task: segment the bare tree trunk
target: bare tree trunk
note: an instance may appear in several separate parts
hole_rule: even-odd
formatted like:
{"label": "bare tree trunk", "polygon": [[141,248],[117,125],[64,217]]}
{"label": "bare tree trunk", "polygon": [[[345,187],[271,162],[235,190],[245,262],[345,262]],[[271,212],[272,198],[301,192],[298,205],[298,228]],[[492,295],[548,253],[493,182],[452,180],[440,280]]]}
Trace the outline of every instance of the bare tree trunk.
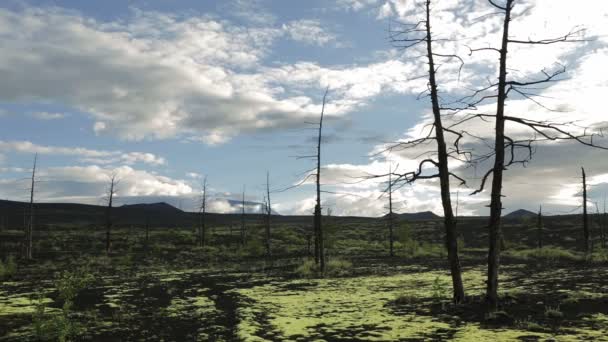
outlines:
{"label": "bare tree trunk", "polygon": [[245,246],[245,212],[246,214],[245,207],[245,185],[243,188],[242,198],[242,202],[241,221],[240,238],[240,242],[241,246]]}
{"label": "bare tree trunk", "polygon": [[606,196],[604,196],[603,211],[603,216],[601,222],[600,230],[601,236],[601,244],[603,249],[607,248],[606,247],[606,224],[608,223],[606,219]]}
{"label": "bare tree trunk", "polygon": [[322,213],[321,210],[321,186],[320,182],[321,172],[321,154],[322,132],[324,112],[329,86],[324,93],[322,107],[319,123],[318,134],[316,180],[316,203],[314,211],[314,219],[315,243],[315,261],[319,266],[320,271],[324,273],[325,267],[324,245],[321,218]]}
{"label": "bare tree trunk", "polygon": [[539,208],[539,210],[537,220],[537,246],[539,249],[543,248],[543,227],[542,208],[542,204]]}
{"label": "bare tree trunk", "polygon": [[583,167],[581,167],[582,172],[583,192],[583,222],[584,244],[584,248],[586,256],[590,253],[590,237],[588,217],[587,204],[587,197],[586,180],[586,176],[585,171]]}
{"label": "bare tree trunk", "polygon": [[505,16],[503,24],[503,33],[500,52],[499,79],[498,85],[497,106],[495,128],[495,159],[492,171],[492,184],[490,209],[489,232],[488,271],[487,277],[486,300],[490,310],[496,310],[498,306],[498,275],[500,260],[501,212],[502,214],[502,187],[503,173],[505,166],[505,137],[504,133],[505,127],[505,115],[504,111],[506,98],[506,86],[508,43],[509,43],[509,27],[511,19],[511,12],[514,0],[507,0],[505,6]]}
{"label": "bare tree trunk", "polygon": [[389,203],[389,255],[390,257],[394,257],[394,221],[393,212],[392,189],[392,166],[389,173],[389,183],[388,187]]}
{"label": "bare tree trunk", "polygon": [[267,204],[266,208],[267,212],[266,224],[265,231],[265,240],[266,256],[269,257],[271,256],[270,233],[271,216],[272,212],[271,205],[270,188],[269,181],[269,172],[267,172],[266,188]]}
{"label": "bare tree trunk", "polygon": [[450,194],[450,175],[448,167],[448,156],[442,123],[441,112],[437,87],[436,77],[436,73],[432,43],[430,8],[431,0],[426,0],[426,45],[429,70],[429,81],[437,144],[438,158],[437,166],[439,173],[442,203],[444,212],[444,221],[446,237],[446,244],[448,255],[448,260],[451,273],[453,289],[453,299],[455,303],[459,303],[463,301],[465,296],[462,280],[460,263],[458,255],[456,228],[457,223],[453,213]]}
{"label": "bare tree trunk", "polygon": [[106,254],[109,254],[111,249],[111,238],[112,216],[111,218],[112,213],[113,197],[115,191],[116,179],[116,175],[112,174],[110,182],[110,186],[108,192],[108,204],[106,210]]}
{"label": "bare tree trunk", "polygon": [[35,182],[35,178],[37,159],[37,154],[35,154],[33,165],[31,180],[30,196],[29,215],[29,220],[25,236],[26,239],[25,244],[25,254],[26,259],[30,260],[32,259],[33,239],[34,212],[34,204]]}
{"label": "bare tree trunk", "polygon": [[202,196],[201,205],[199,209],[199,246],[203,248],[206,244],[206,215],[207,185],[207,177],[205,176],[203,183],[203,192]]}

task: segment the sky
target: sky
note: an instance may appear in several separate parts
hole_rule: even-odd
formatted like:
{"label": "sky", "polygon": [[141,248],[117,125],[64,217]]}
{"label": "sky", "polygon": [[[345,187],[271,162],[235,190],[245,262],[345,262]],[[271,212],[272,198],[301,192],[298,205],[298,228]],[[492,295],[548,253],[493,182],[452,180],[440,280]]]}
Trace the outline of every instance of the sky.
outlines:
{"label": "sky", "polygon": [[[34,154],[38,154],[35,201],[103,204],[111,174],[118,176],[117,204],[164,201],[185,210],[197,210],[203,177],[207,177],[211,212],[235,212],[244,190],[247,201],[262,202],[268,171],[273,209],[282,215],[313,213],[315,186],[305,179],[314,161],[299,157],[314,154],[315,123],[319,119],[324,91],[328,89],[322,156],[323,206],[336,215],[379,216],[387,212],[386,179],[368,177],[387,173],[390,168],[402,173],[414,170],[433,145],[421,146],[414,150],[385,149],[394,143],[422,137],[428,129],[430,102],[426,92],[426,65],[420,48],[404,49],[390,37],[403,23],[420,21],[420,0],[222,0],[131,1],[5,0],[0,8],[0,198],[26,201]],[[509,48],[509,78],[528,81],[563,67],[567,70],[554,82],[532,90],[535,102],[515,94],[507,102],[507,114],[529,119],[574,123],[568,129],[579,134],[585,126],[598,133],[607,123],[603,98],[608,91],[605,69],[608,62],[608,4],[603,1],[517,0],[511,35],[519,40],[553,38],[573,31],[578,42],[538,46],[522,45]],[[548,215],[581,212],[581,166],[586,167],[591,207],[602,209],[608,186],[608,152],[567,141],[536,143],[532,162],[511,167],[505,172],[503,205],[506,213],[521,208],[536,210],[541,204]],[[500,44],[501,18],[486,0],[441,0],[432,5],[432,25],[438,53],[462,57],[463,67],[457,59],[439,58],[439,89],[443,103],[465,96],[497,79],[497,56],[490,49],[471,53],[469,49],[496,47]],[[488,215],[489,191],[470,196],[488,167],[486,162],[474,166],[451,160],[450,168],[468,182],[464,185],[452,183],[452,196],[461,215]],[[442,211],[437,180],[429,180],[401,186],[393,195],[397,212]],[[492,122],[471,121],[463,128],[490,142],[493,132]],[[535,134],[518,125],[507,125],[508,135],[525,140]],[[483,153],[486,143],[472,138],[463,144],[474,153]],[[495,113],[495,104],[490,100],[479,105],[476,112]],[[608,145],[599,135],[594,142]]]}

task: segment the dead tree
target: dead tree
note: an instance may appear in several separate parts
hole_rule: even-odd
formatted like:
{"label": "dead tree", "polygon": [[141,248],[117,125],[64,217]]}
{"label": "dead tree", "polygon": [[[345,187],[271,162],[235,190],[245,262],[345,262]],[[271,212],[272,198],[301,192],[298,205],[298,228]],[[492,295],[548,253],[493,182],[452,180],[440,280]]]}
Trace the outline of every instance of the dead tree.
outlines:
{"label": "dead tree", "polygon": [[266,183],[266,203],[265,207],[266,211],[265,240],[265,244],[266,256],[269,257],[271,256],[270,228],[271,222],[272,208],[271,204],[270,189],[269,176],[269,172],[267,172]]}
{"label": "dead tree", "polygon": [[389,237],[389,256],[394,257],[394,224],[393,201],[393,194],[392,171],[393,173],[392,167],[389,169],[388,190],[388,205],[389,211],[388,215]]}
{"label": "dead tree", "polygon": [[584,251],[587,256],[590,252],[590,239],[589,224],[587,206],[587,197],[586,176],[585,171],[583,167],[581,167],[582,173],[582,180],[583,192],[582,190],[583,198],[583,223]]}
{"label": "dead tree", "polygon": [[246,205],[245,202],[245,186],[243,186],[241,209],[241,217],[240,242],[241,246],[245,246],[245,228],[246,230],[245,220],[246,208],[245,210]]}
{"label": "dead tree", "polygon": [[204,247],[206,244],[206,224],[207,202],[207,177],[206,175],[203,181],[202,188],[201,200],[199,208],[199,239],[198,237],[200,247]]}
{"label": "dead tree", "polygon": [[[391,150],[398,148],[402,149],[420,147],[429,142],[436,141],[436,159],[426,158],[420,162],[417,170],[403,174],[397,174],[397,178],[391,181],[395,183],[400,182],[410,183],[419,180],[438,178],[440,182],[442,204],[444,213],[445,239],[448,257],[448,261],[452,279],[453,293],[453,299],[456,304],[463,301],[465,297],[464,287],[462,282],[461,269],[458,252],[456,225],[457,223],[453,212],[450,189],[450,177],[456,177],[463,185],[465,181],[448,170],[448,157],[458,159],[467,157],[468,153],[460,148],[459,142],[463,136],[462,133],[445,126],[442,119],[442,111],[454,112],[452,108],[441,106],[437,78],[437,67],[434,58],[455,59],[462,61],[461,57],[451,54],[436,53],[434,49],[436,42],[432,34],[431,15],[431,0],[425,0],[424,18],[416,23],[402,24],[403,30],[391,31],[391,41],[400,48],[409,49],[418,46],[423,46],[423,55],[428,65],[428,82],[426,92],[430,98],[433,116],[433,122],[428,134],[422,138],[400,143],[390,148]],[[448,151],[445,134],[455,135],[454,148]],[[438,171],[434,174],[424,174],[423,169],[427,166],[432,166]]]}
{"label": "dead tree", "polygon": [[115,172],[110,176],[110,182],[108,188],[106,196],[107,196],[106,219],[106,254],[110,255],[111,245],[111,230],[113,222],[112,221],[112,213],[113,201],[116,190],[116,187],[118,183]]}
{"label": "dead tree", "polygon": [[537,246],[539,249],[543,248],[543,224],[542,209],[542,205],[540,205],[538,214],[537,219]]}
{"label": "dead tree", "polygon": [[315,235],[315,261],[319,266],[319,271],[324,272],[325,268],[325,260],[324,245],[322,224],[321,191],[321,155],[322,133],[324,115],[327,96],[330,87],[327,87],[323,98],[321,114],[320,116],[318,130],[317,148],[316,159],[316,202],[314,210],[314,221],[313,223]]}
{"label": "dead tree", "polygon": [[604,196],[603,209],[603,213],[600,227],[601,243],[603,249],[607,248],[606,247],[606,224],[608,223],[606,219],[606,196]]}
{"label": "dead tree", "polygon": [[[548,45],[566,42],[585,41],[577,38],[585,31],[574,30],[560,37],[540,40],[523,40],[511,38],[509,34],[512,13],[516,0],[504,0],[504,5],[492,0],[488,0],[489,4],[498,10],[497,14],[504,15],[500,48],[490,47],[470,49],[470,53],[486,50],[499,53],[498,81],[478,90],[461,100],[470,108],[475,108],[480,104],[489,100],[496,101],[496,114],[479,113],[467,115],[450,126],[455,127],[476,118],[486,121],[494,119],[494,143],[484,142],[492,146],[490,153],[478,154],[471,162],[474,165],[494,159],[492,164],[482,178],[478,189],[471,194],[482,192],[488,179],[492,175],[490,202],[488,267],[486,286],[486,301],[491,312],[498,308],[498,278],[500,259],[500,248],[501,226],[503,173],[508,167],[518,164],[525,166],[532,158],[535,151],[534,144],[541,142],[571,140],[595,148],[608,149],[595,143],[594,138],[599,134],[589,133],[588,129],[577,125],[573,122],[555,122],[547,120],[534,120],[521,117],[510,116],[505,113],[505,105],[510,94],[529,100],[548,111],[558,111],[545,106],[536,99],[540,95],[534,92],[556,81],[566,70],[563,65],[553,71],[541,70],[540,76],[532,79],[516,80],[507,78],[508,62],[508,47],[513,44],[532,45]],[[531,137],[513,138],[506,134],[505,129],[506,121],[531,131]],[[517,153],[521,148],[525,154]]]}
{"label": "dead tree", "polygon": [[35,191],[37,158],[37,152],[34,157],[31,179],[30,192],[29,215],[29,219],[25,234],[25,258],[30,261],[33,257],[32,255],[33,245],[33,237],[34,215],[34,197]]}

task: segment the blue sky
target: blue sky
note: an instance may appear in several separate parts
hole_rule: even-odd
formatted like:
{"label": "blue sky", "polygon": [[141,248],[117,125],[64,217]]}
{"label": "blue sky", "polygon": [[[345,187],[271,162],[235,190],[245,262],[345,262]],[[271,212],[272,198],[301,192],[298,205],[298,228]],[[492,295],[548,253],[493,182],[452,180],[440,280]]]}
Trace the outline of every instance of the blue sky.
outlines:
{"label": "blue sky", "polygon": [[[429,106],[426,98],[416,99],[425,86],[417,76],[424,75],[425,65],[418,52],[396,50],[388,39],[389,21],[410,19],[417,13],[411,2],[394,0],[282,1],[267,0],[187,1],[56,1],[10,0],[0,5],[0,42],[3,47],[0,70],[5,75],[0,83],[0,197],[18,200],[26,200],[25,181],[35,152],[39,154],[40,180],[37,193],[38,201],[69,201],[101,203],[108,175],[114,172],[122,179],[118,192],[119,203],[165,200],[193,210],[200,194],[201,177],[207,175],[216,212],[237,210],[225,200],[238,198],[245,184],[250,201],[261,201],[266,171],[271,173],[272,188],[278,190],[297,183],[313,162],[294,158],[312,152],[314,132],[306,122],[317,120],[324,88],[330,88],[323,154],[326,189],[340,194],[326,194],[324,205],[343,215],[381,215],[384,211],[380,181],[349,184],[366,173],[383,173],[392,162],[405,171],[416,166],[416,156],[375,154],[386,143],[417,136],[424,125]],[[585,84],[584,94],[601,93],[608,85],[588,70],[607,61],[604,21],[608,6],[597,4],[591,16],[581,9],[572,12],[565,1],[538,0],[530,2],[532,10],[521,12],[520,33],[543,31],[552,37],[559,28],[584,21],[594,42],[577,49],[562,47],[517,54],[513,61],[522,76],[529,75],[556,61],[567,63],[573,72],[558,86],[541,90],[558,105],[569,104],[563,119],[575,118],[591,125],[604,121],[596,111],[600,101],[584,101],[569,89]],[[486,0],[449,1],[438,4],[436,34],[458,38],[456,44],[442,44],[440,48],[464,51],[466,43],[493,44],[499,22],[495,17],[474,25],[474,17],[489,12]],[[518,177],[531,176],[547,187],[535,194],[515,190],[512,196],[514,205],[535,208],[540,201],[556,212],[576,207],[577,166],[553,176],[551,185],[545,181],[556,165],[540,156],[531,170],[513,170],[511,190],[526,186]],[[461,80],[455,80],[455,63],[445,62],[444,97],[456,96],[494,76],[493,58],[482,56],[469,59]],[[397,196],[402,211],[440,210],[434,181],[403,188]],[[313,188],[307,184],[296,189],[272,194],[278,213],[299,214],[312,212]],[[594,166],[599,151],[580,151],[571,156],[573,166],[589,162],[598,199],[606,177],[600,165]],[[474,198],[463,197],[463,213],[484,214],[485,194]],[[516,98],[511,108],[525,108],[530,115],[551,115]],[[474,187],[478,174],[456,164]]]}

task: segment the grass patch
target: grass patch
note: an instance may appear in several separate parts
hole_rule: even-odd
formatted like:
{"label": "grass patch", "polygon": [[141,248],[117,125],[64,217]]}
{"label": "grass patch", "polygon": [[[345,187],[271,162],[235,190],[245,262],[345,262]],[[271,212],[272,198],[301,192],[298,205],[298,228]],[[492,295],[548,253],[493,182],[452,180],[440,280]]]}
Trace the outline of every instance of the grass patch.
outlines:
{"label": "grass patch", "polygon": [[510,250],[506,250],[503,255],[515,258],[525,260],[531,260],[538,259],[536,260],[559,261],[578,261],[583,260],[582,256],[572,251],[565,249],[549,246],[541,248],[530,249]]}

